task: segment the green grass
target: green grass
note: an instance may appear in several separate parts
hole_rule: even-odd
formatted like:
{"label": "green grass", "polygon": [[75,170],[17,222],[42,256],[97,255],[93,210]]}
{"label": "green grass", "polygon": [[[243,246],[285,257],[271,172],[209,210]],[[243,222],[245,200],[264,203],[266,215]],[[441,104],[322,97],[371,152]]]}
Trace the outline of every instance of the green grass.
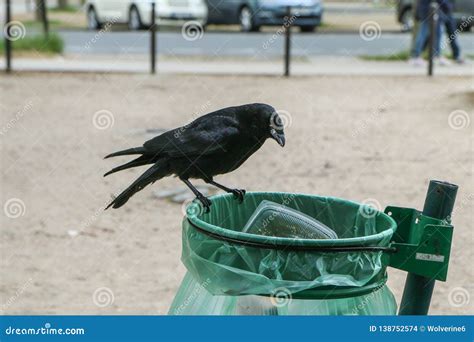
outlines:
{"label": "green grass", "polygon": [[53,12],[60,12],[58,13],[65,12],[74,13],[80,10],[80,8],[73,6],[69,5],[63,8],[57,7],[56,7],[48,9],[48,11]]}
{"label": "green grass", "polygon": [[[26,20],[22,21],[23,25],[28,29],[42,29],[43,25],[44,24],[40,21],[34,20]],[[63,23],[62,21],[54,19],[48,19],[49,27],[54,27],[62,25]]]}
{"label": "green grass", "polygon": [[[48,39],[45,39],[43,35],[29,36],[17,40],[12,42],[13,51],[30,52],[46,53],[53,54],[57,54],[62,53],[64,46],[63,41],[59,35],[51,33]],[[0,53],[3,54],[5,49],[4,40],[0,40]]]}
{"label": "green grass", "polygon": [[363,60],[372,61],[406,61],[409,59],[410,55],[409,51],[401,51],[394,54],[388,55],[362,55],[358,56]]}
{"label": "green grass", "polygon": [[[368,61],[406,61],[410,58],[410,54],[408,50],[404,50],[398,52],[391,55],[387,54],[388,55],[362,55],[358,56],[360,59]],[[428,52],[424,51],[421,57],[425,59],[428,59]],[[449,54],[442,54],[447,58],[451,58]],[[468,54],[467,58],[470,58]]]}

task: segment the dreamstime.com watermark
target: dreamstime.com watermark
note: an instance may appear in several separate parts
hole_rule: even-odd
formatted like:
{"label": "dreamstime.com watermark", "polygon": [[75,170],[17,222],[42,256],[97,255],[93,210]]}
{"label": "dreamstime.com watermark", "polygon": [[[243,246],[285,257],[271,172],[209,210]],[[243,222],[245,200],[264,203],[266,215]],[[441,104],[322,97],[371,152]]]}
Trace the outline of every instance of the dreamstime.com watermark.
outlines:
{"label": "dreamstime.com watermark", "polygon": [[24,202],[21,199],[17,198],[10,198],[5,202],[3,207],[4,213],[8,218],[15,219],[24,216],[26,212],[26,206]]}
{"label": "dreamstime.com watermark", "polygon": [[24,106],[18,111],[17,111],[12,119],[11,119],[4,125],[0,129],[0,135],[4,135],[18,123],[25,115],[27,113],[33,108],[33,101],[37,99],[35,98],[31,99],[28,99]]}
{"label": "dreamstime.com watermark", "polygon": [[13,295],[7,299],[7,301],[1,306],[0,313],[3,314],[7,311],[7,309],[15,303],[22,295],[31,285],[33,283],[33,279],[29,278],[26,282],[19,287],[17,289]]}
{"label": "dreamstime.com watermark", "polygon": [[[211,105],[211,103],[209,100],[204,103],[196,110],[192,113],[191,118],[191,120],[194,120],[198,118],[207,112]],[[174,131],[174,137],[177,139],[184,133],[191,124],[194,121],[191,121],[191,122],[179,128]]]}
{"label": "dreamstime.com watermark", "polygon": [[470,301],[470,294],[468,290],[466,288],[462,287],[454,287],[449,291],[448,296],[448,302],[451,306],[455,308],[459,308],[468,305]]}
{"label": "dreamstime.com watermark", "polygon": [[[266,229],[269,224],[280,215],[279,212],[275,211],[271,213],[271,214],[264,218],[264,219],[261,224],[261,229]],[[286,194],[281,204],[284,206],[288,206],[291,202],[293,202],[296,196],[293,194]]]}
{"label": "dreamstime.com watermark", "polygon": [[274,112],[270,118],[270,126],[276,130],[282,130],[288,128],[292,125],[292,117],[290,113],[288,111],[279,109]]}
{"label": "dreamstime.com watermark", "polygon": [[373,198],[368,198],[363,201],[359,207],[359,211],[360,215],[367,219],[371,218],[376,216],[379,211],[382,211],[382,207],[379,201]]}
{"label": "dreamstime.com watermark", "polygon": [[102,29],[101,29],[96,33],[94,35],[84,46],[85,49],[88,50],[92,47],[91,46],[98,42],[102,37],[105,33],[109,32],[114,24],[119,20],[119,17],[115,17],[108,21],[104,24]]}
{"label": "dreamstime.com watermark", "polygon": [[286,306],[290,304],[292,300],[292,294],[290,290],[284,287],[280,287],[273,290],[270,296],[270,300],[273,306],[278,307],[282,307]]}
{"label": "dreamstime.com watermark", "polygon": [[380,38],[382,34],[382,30],[380,25],[378,22],[374,21],[365,21],[360,25],[359,30],[359,36],[365,41],[372,41]]}
{"label": "dreamstime.com watermark", "polygon": [[361,135],[367,132],[371,126],[376,125],[383,116],[387,109],[389,102],[385,101],[378,106],[364,119],[357,123],[356,127],[351,134],[352,138],[356,138]]}
{"label": "dreamstime.com watermark", "polygon": [[6,335],[85,335],[85,328],[53,328],[50,323],[45,323],[43,327],[36,328],[28,327],[16,327],[8,326],[4,331]]}
{"label": "dreamstime.com watermark", "polygon": [[448,44],[449,44],[459,36],[463,31],[467,30],[467,28],[473,24],[471,24],[474,20],[474,16],[470,16],[465,20],[461,21],[461,22],[458,27],[452,34],[448,36],[448,39],[443,41],[441,44],[441,49],[445,49]]}
{"label": "dreamstime.com watermark", "polygon": [[19,21],[10,21],[4,25],[3,33],[5,38],[11,41],[16,41],[20,39],[23,39],[26,35],[26,29],[23,23]]}
{"label": "dreamstime.com watermark", "polygon": [[93,125],[96,129],[101,130],[106,130],[114,126],[115,120],[113,113],[108,110],[104,109],[103,109],[94,113],[92,120]]}
{"label": "dreamstime.com watermark", "polygon": [[184,301],[183,303],[174,310],[174,314],[176,315],[180,315],[186,307],[193,303],[194,301],[200,294],[203,291],[208,287],[211,282],[211,278],[207,278],[205,281],[198,286],[194,288],[194,289]]}
{"label": "dreamstime.com watermark", "polygon": [[281,36],[285,33],[287,28],[291,26],[297,19],[298,15],[295,14],[288,18],[286,16],[285,22],[269,39],[262,44],[262,49],[266,50]]}
{"label": "dreamstime.com watermark", "polygon": [[112,305],[115,299],[115,297],[113,292],[110,288],[106,287],[98,287],[94,292],[92,296],[92,300],[94,304],[98,307],[103,308]]}
{"label": "dreamstime.com watermark", "polygon": [[204,28],[202,24],[200,22],[196,21],[187,21],[182,27],[182,32],[181,30],[182,36],[183,38],[188,41],[195,41],[203,38],[204,34]]}
{"label": "dreamstime.com watermark", "polygon": [[469,115],[466,111],[458,109],[451,112],[448,117],[448,123],[450,127],[454,130],[461,130],[468,127],[470,124],[470,117]]}
{"label": "dreamstime.com watermark", "polygon": [[386,284],[382,284],[377,287],[374,291],[364,297],[363,298],[353,309],[351,313],[353,315],[359,315],[361,311],[362,312],[367,311],[366,307],[371,304],[372,301],[379,295],[378,291],[383,288]]}

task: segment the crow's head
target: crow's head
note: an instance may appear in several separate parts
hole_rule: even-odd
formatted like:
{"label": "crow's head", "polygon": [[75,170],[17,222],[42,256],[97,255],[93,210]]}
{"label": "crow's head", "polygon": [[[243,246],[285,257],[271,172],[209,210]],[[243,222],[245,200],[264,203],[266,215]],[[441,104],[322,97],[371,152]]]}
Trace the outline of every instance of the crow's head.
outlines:
{"label": "crow's head", "polygon": [[285,138],[284,129],[285,123],[282,119],[279,114],[272,106],[264,104],[254,104],[258,119],[260,122],[260,126],[264,133],[267,138],[271,138],[275,140],[282,148],[285,144]]}

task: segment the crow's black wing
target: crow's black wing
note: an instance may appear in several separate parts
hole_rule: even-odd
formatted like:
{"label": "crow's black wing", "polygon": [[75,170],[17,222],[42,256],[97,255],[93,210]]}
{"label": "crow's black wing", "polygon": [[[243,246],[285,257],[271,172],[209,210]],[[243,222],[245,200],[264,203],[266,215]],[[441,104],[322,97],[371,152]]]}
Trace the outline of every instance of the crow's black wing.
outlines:
{"label": "crow's black wing", "polygon": [[144,148],[150,153],[157,155],[164,155],[172,157],[176,157],[200,155],[205,155],[222,152],[227,152],[227,148],[234,143],[238,143],[241,133],[238,122],[235,118],[227,116],[206,116],[200,118],[185,126],[164,133],[144,143]]}

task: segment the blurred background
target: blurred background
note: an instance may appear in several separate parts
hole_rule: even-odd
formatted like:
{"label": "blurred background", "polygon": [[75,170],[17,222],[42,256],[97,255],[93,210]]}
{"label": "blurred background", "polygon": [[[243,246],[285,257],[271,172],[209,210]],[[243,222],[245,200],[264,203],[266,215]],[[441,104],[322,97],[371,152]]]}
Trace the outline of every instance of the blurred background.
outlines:
{"label": "blurred background", "polygon": [[[324,66],[325,57],[339,56],[364,61],[408,61],[413,43],[412,29],[415,25],[414,0],[352,1],[313,0],[156,0],[155,16],[158,33],[155,49],[163,61],[191,58],[227,60],[234,58],[257,61],[281,58],[284,43],[282,25],[286,14],[286,6],[292,6],[290,21],[295,32],[292,41],[291,55],[304,65],[314,64],[317,69],[316,57]],[[147,0],[11,0],[10,28],[18,66],[24,69],[59,69],[61,64],[73,70],[92,68],[107,70],[107,58],[115,60],[108,68],[122,70],[147,70],[148,64],[141,64],[150,51],[151,2]],[[473,36],[470,32],[474,21],[474,3],[469,0],[455,0],[452,14],[456,27],[456,38],[462,48],[462,61],[470,61],[474,57]],[[449,57],[449,35],[444,33],[443,54]],[[5,21],[5,6],[0,13]],[[174,66],[164,64],[164,71]],[[4,41],[0,46],[0,51],[4,53]],[[56,56],[60,63],[50,61]],[[262,71],[272,72],[269,66]],[[48,58],[42,64],[37,60]],[[134,64],[125,63],[133,58]],[[236,71],[228,65],[228,71]],[[45,33],[49,38],[43,41]]]}
{"label": "blurred background", "polygon": [[[215,180],[249,191],[289,191],[339,197],[371,205],[382,210],[388,205],[421,208],[430,179],[439,179],[460,185],[452,220],[455,227],[448,282],[437,282],[430,314],[469,314],[473,312],[473,251],[474,233],[473,126],[474,88],[472,62],[474,51],[472,27],[474,15],[472,0],[455,0],[453,14],[457,28],[451,36],[443,32],[440,51],[448,63],[434,63],[434,76],[427,77],[427,66],[409,63],[413,40],[414,15],[413,1],[249,0],[155,0],[156,37],[150,29],[152,4],[148,1],[116,0],[11,0],[11,17],[7,20],[5,0],[0,10],[4,37],[0,44],[0,68],[7,69],[7,45],[12,46],[10,72],[0,74],[1,199],[0,263],[0,310],[8,314],[166,314],[186,270],[181,263],[181,221],[192,194],[171,177],[143,190],[122,209],[103,211],[113,195],[138,176],[142,170],[131,170],[104,179],[102,175],[115,164],[102,158],[110,152],[142,144],[146,140],[166,130],[181,126],[201,115],[223,107],[255,102],[269,103],[278,110],[284,121],[287,143],[284,149],[268,142],[238,170]],[[389,268],[389,286],[400,301],[406,273]],[[289,77],[285,77],[286,32],[290,32]],[[461,60],[453,59],[450,42],[455,38],[461,48]],[[202,184],[202,191],[210,195],[216,193]],[[152,64],[152,51],[158,53]]]}

